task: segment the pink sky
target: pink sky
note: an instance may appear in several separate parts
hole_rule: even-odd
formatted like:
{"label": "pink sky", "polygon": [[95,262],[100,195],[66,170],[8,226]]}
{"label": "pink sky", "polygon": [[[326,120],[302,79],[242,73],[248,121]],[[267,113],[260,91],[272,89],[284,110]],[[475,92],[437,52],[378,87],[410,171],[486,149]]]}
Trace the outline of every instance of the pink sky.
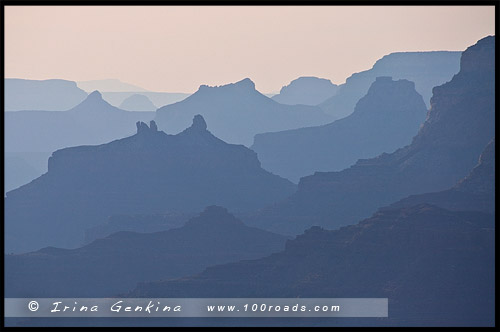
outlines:
{"label": "pink sky", "polygon": [[182,6],[178,7],[134,6],[85,6],[5,6],[5,77],[37,79],[61,78],[77,81],[114,78],[154,91],[193,92],[202,84],[221,85],[249,77],[255,82],[257,90],[272,93],[299,76],[319,76],[340,84],[353,73],[369,69],[376,60],[389,53],[399,51],[463,50],[485,36],[494,34],[494,6],[400,6],[396,7],[380,6],[371,7],[353,6],[275,6],[269,7],[249,6]]}

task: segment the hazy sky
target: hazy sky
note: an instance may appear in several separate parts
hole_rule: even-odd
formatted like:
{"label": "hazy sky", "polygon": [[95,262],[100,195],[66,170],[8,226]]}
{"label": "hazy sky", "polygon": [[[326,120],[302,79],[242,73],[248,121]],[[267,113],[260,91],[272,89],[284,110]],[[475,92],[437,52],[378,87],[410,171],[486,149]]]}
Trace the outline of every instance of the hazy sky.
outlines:
{"label": "hazy sky", "polygon": [[335,83],[343,83],[352,73],[368,69],[383,55],[396,51],[463,50],[483,37],[494,34],[494,7],[426,6],[371,7],[353,6],[271,6],[212,6],[208,7],[186,6],[175,7],[139,6],[128,7],[114,6],[43,6],[5,6],[5,77],[38,79],[61,78],[75,81],[114,78],[155,91],[194,92],[200,84],[221,85],[248,77],[254,81],[258,90],[264,92],[278,91],[283,85],[300,76],[316,76],[330,79]]}

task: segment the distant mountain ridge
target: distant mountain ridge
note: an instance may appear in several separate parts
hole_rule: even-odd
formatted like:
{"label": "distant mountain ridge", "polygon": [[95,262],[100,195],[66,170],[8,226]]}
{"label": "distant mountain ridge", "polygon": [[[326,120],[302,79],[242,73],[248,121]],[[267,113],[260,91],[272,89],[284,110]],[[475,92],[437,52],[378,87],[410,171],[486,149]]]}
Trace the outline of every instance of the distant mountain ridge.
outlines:
{"label": "distant mountain ridge", "polygon": [[97,90],[103,92],[147,92],[148,90],[138,86],[128,83],[122,81],[118,79],[102,79],[100,80],[79,81],[75,83],[77,83],[78,87],[88,92],[91,92]]}
{"label": "distant mountain ridge", "polygon": [[460,72],[454,76],[451,81],[433,89],[432,106],[425,123],[414,138],[411,144],[390,154],[384,153],[375,158],[359,160],[356,164],[340,172],[319,172],[301,179],[298,191],[286,200],[265,209],[248,221],[263,228],[286,234],[297,234],[313,225],[318,225],[332,229],[353,223],[367,217],[378,208],[401,199],[409,195],[445,190],[467,175],[475,165],[484,148],[495,136],[495,37],[489,36],[477,42],[463,53]]}
{"label": "distant mountain ridge", "polygon": [[4,96],[5,100],[4,111],[10,111],[33,110],[42,110],[63,111],[75,106],[87,97],[87,93],[83,90],[77,87],[76,82],[60,79],[38,80],[34,80],[11,78],[4,78]]}
{"label": "distant mountain ridge", "polygon": [[177,135],[170,135],[158,130],[153,120],[149,126],[142,122],[137,122],[137,134],[102,145],[72,147],[55,151],[49,159],[48,172],[30,183],[7,193],[5,208],[6,247],[8,251],[20,252],[38,249],[45,246],[73,248],[83,243],[85,230],[103,223],[109,216],[119,214],[160,214],[170,212],[189,212],[198,211],[209,205],[225,206],[236,213],[246,213],[283,199],[295,191],[296,186],[289,181],[272,174],[261,168],[256,153],[241,145],[227,144],[210,133],[202,116],[198,115],[193,118],[192,125]]}
{"label": "distant mountain ridge", "polygon": [[26,167],[9,168],[5,175],[7,185],[4,192],[9,191],[29,182],[46,172],[48,158],[53,151],[70,146],[86,144],[100,144],[132,134],[135,121],[150,121],[154,116],[154,112],[133,112],[122,110],[112,106],[102,99],[102,96],[97,90],[89,95],[77,105],[68,110],[60,111],[27,111],[5,112],[4,117],[4,133],[6,157],[11,163],[13,159],[25,164],[35,173],[27,171]]}
{"label": "distant mountain ridge", "polygon": [[5,150],[11,152],[51,152],[64,147],[86,144],[99,144],[132,134],[136,121],[149,121],[154,117],[154,112],[132,112],[119,109],[104,101],[100,92],[94,91],[82,102],[69,110],[60,112],[44,111],[22,111],[5,113]]}
{"label": "distant mountain ridge", "polygon": [[156,109],[160,107],[178,102],[183,100],[189,96],[189,93],[180,93],[158,92],[103,92],[102,94],[104,99],[112,105],[118,107],[122,104],[125,100],[133,95],[139,95],[147,97],[154,105]]}
{"label": "distant mountain ridge", "polygon": [[352,165],[359,159],[373,157],[384,152],[391,152],[410,143],[412,138],[418,131],[426,116],[427,110],[421,96],[416,92],[414,83],[406,80],[393,81],[390,77],[378,77],[370,87],[366,95],[359,100],[353,113],[344,118],[325,125],[256,135],[251,148],[256,151],[265,169],[296,182],[303,176],[311,175],[316,171],[339,171]]}
{"label": "distant mountain ridge", "polygon": [[356,73],[349,77],[344,84],[340,85],[336,94],[319,105],[327,114],[330,114],[337,119],[342,118],[352,113],[357,102],[361,97],[365,95],[375,78],[379,76],[390,76],[396,79],[406,79],[415,83],[415,87],[418,93],[421,94],[428,108],[430,105],[430,99],[432,95],[432,89],[436,86],[441,85],[452,79],[453,75],[459,72],[461,52],[439,51],[434,51],[430,52],[398,52],[389,54],[378,60],[371,69]]}
{"label": "distant mountain ridge", "polygon": [[279,94],[273,96],[271,99],[283,104],[292,105],[300,104],[314,106],[319,104],[336,94],[338,86],[327,79],[310,76],[302,76],[292,81],[287,85],[282,87]]}
{"label": "distant mountain ridge", "polygon": [[187,126],[192,117],[196,114],[201,114],[210,125],[214,135],[229,143],[251,145],[254,135],[259,133],[289,129],[322,124],[330,122],[331,118],[316,106],[296,105],[292,106],[280,104],[265,96],[255,89],[255,84],[247,78],[238,82],[217,87],[201,86],[197,92],[180,102],[162,107],[157,110],[155,120],[158,124],[159,128],[168,133],[177,133]]}
{"label": "distant mountain ridge", "polygon": [[147,96],[139,94],[134,94],[129,97],[128,97],[120,104],[120,108],[125,110],[132,111],[155,111],[156,107]]}

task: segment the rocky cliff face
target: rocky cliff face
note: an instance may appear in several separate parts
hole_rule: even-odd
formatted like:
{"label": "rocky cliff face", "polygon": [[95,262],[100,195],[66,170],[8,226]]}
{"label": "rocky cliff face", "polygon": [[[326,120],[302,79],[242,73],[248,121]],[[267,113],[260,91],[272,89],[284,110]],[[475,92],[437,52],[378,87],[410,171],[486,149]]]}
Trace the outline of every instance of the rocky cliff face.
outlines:
{"label": "rocky cliff face", "polygon": [[372,85],[365,96],[359,100],[353,113],[345,118],[336,121],[327,125],[256,135],[252,149],[257,152],[264,168],[297,183],[301,177],[313,174],[316,171],[339,171],[352,165],[359,159],[374,157],[384,152],[391,152],[410,143],[412,139],[425,119],[427,110],[421,96],[416,92],[414,83],[406,80],[393,81],[390,77],[378,77]]}
{"label": "rocky cliff face", "polygon": [[461,64],[462,70],[450,82],[435,88],[428,117],[423,126],[413,140],[411,144],[390,154],[382,154],[376,158],[360,160],[354,165],[340,172],[319,172],[301,179],[298,192],[283,202],[268,208],[251,221],[257,225],[277,231],[296,234],[313,225],[319,225],[332,229],[355,222],[370,215],[379,207],[389,204],[409,195],[445,190],[451,187],[468,174],[475,165],[482,151],[494,136],[495,104],[495,37],[490,36],[479,41],[464,52],[464,60]]}
{"label": "rocky cliff face", "polygon": [[494,138],[487,146],[481,155],[477,166],[463,179],[451,188],[443,191],[418,195],[413,195],[403,199],[391,205],[392,208],[398,208],[411,206],[424,203],[428,203],[451,210],[458,211],[470,210],[479,211],[493,215],[495,210],[495,142]]}
{"label": "rocky cliff face", "polygon": [[17,255],[7,255],[5,268],[6,296],[13,297],[101,297],[114,296],[134,288],[138,282],[149,280],[163,280],[200,272],[209,265],[225,263],[246,259],[255,259],[284,249],[286,237],[254,228],[248,227],[224,208],[216,206],[210,206],[197,216],[189,220],[184,226],[166,231],[146,234],[127,232],[116,233],[80,248],[71,250],[48,247],[35,252]]}
{"label": "rocky cliff face", "polygon": [[168,133],[177,133],[187,126],[195,114],[201,114],[210,125],[212,132],[218,137],[229,143],[251,145],[255,134],[266,132],[283,130],[323,124],[330,122],[332,118],[325,114],[318,107],[302,105],[293,106],[280,104],[265,96],[256,90],[253,82],[248,78],[241,81],[223,86],[213,87],[202,85],[197,92],[180,102],[162,107],[157,110],[155,119],[160,129]]}
{"label": "rocky cliff face", "polygon": [[8,252],[33,250],[45,246],[76,247],[83,242],[84,230],[103,223],[110,216],[116,214],[149,214],[173,212],[191,212],[201,210],[208,205],[221,205],[239,213],[251,211],[284,198],[292,193],[296,187],[290,182],[262,169],[256,153],[240,145],[227,144],[210,133],[202,116],[194,116],[193,124],[178,135],[168,135],[157,129],[153,121],[149,126],[141,122],[137,122],[137,134],[123,139],[96,146],[82,146],[57,150],[49,159],[48,172],[32,182],[8,193],[5,202],[6,247]]}

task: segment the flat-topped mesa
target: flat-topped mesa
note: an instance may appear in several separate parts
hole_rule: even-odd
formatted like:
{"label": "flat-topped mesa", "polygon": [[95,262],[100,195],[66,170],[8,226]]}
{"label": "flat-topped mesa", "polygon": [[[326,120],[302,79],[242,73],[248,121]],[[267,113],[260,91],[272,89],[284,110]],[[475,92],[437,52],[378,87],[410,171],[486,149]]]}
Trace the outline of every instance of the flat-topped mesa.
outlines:
{"label": "flat-topped mesa", "polygon": [[388,87],[393,86],[397,84],[401,90],[415,90],[415,83],[412,81],[405,79],[395,79],[394,80],[392,76],[377,76],[374,83],[373,82],[368,91],[369,93],[371,89],[381,87]]}
{"label": "flat-topped mesa", "polygon": [[199,91],[203,91],[213,89],[221,89],[226,90],[231,89],[235,89],[251,91],[255,91],[255,84],[250,78],[246,78],[236,82],[218,86],[200,85],[198,92]]}

